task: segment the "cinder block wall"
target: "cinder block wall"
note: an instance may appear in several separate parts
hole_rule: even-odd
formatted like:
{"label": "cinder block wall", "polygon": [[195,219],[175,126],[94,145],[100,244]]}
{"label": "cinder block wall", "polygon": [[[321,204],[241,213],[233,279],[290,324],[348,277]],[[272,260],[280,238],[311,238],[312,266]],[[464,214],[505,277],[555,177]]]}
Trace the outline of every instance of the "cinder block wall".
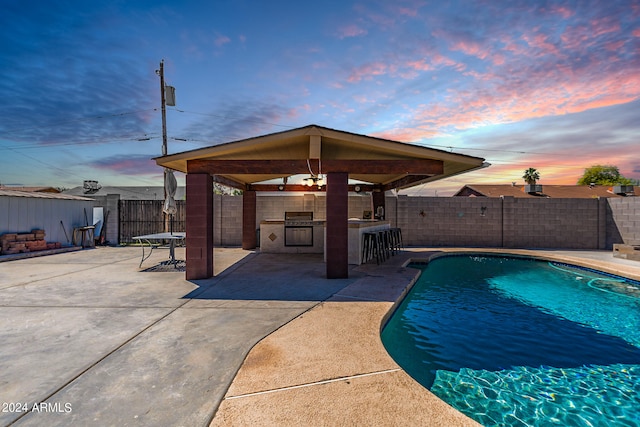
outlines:
{"label": "cinder block wall", "polygon": [[591,249],[604,248],[605,242],[599,242],[599,199],[526,199],[506,197],[502,200],[504,204],[504,247],[562,248],[575,249]]}
{"label": "cinder block wall", "polygon": [[640,245],[640,198],[636,197],[630,197],[626,198],[612,198],[608,199],[607,212],[607,244],[609,248],[615,243],[623,243],[633,245]]}
{"label": "cinder block wall", "polygon": [[414,197],[400,196],[398,200],[398,226],[402,229],[405,245],[414,246],[502,246],[502,234],[501,221],[502,217],[501,204],[501,199],[486,198],[481,200],[477,198],[449,197],[445,198],[431,197]]}
{"label": "cinder block wall", "polygon": [[214,204],[213,208],[214,214],[214,245],[219,246],[240,246],[242,243],[242,197],[232,196],[214,195]]}
{"label": "cinder block wall", "polygon": [[[390,220],[392,225],[402,228],[405,244],[411,246],[448,246],[534,248],[598,249],[610,249],[614,243],[640,244],[640,198],[582,199],[534,199],[466,197],[429,197],[387,196],[386,201],[386,219]],[[325,219],[326,197],[311,194],[290,196],[269,196],[257,194],[257,207],[256,230],[263,219],[284,219],[284,211],[313,211],[316,219]],[[241,245],[242,238],[242,197],[216,195],[214,201],[214,241],[216,245],[229,246]],[[349,195],[348,217],[362,217],[363,211],[372,209],[370,196]]]}

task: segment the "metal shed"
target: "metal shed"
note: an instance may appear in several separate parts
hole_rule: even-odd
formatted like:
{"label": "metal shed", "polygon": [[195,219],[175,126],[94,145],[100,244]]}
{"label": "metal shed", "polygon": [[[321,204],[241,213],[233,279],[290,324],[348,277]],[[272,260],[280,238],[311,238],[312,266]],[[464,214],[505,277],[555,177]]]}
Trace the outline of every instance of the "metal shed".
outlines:
{"label": "metal shed", "polygon": [[28,232],[34,229],[40,229],[45,230],[47,242],[59,242],[64,245],[71,244],[73,228],[85,226],[93,221],[93,208],[95,201],[89,198],[67,195],[59,193],[42,193],[7,190],[0,190],[0,235],[7,233],[19,233]]}

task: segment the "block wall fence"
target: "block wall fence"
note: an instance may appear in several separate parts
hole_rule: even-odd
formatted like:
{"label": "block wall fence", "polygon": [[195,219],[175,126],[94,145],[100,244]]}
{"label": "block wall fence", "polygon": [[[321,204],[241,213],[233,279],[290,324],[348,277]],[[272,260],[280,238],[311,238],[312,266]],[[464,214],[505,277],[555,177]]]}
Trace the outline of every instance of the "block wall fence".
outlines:
{"label": "block wall fence", "polygon": [[[614,243],[640,245],[640,198],[580,199],[542,199],[462,197],[419,197],[400,196],[386,198],[386,219],[403,230],[405,246],[458,246],[481,247],[590,249],[611,249]],[[267,219],[284,219],[284,211],[313,211],[315,219],[325,219],[326,197],[309,194],[294,196],[262,196],[258,193],[257,204],[256,233],[258,233],[260,221]],[[216,195],[214,201],[214,241],[216,245],[236,246],[241,244],[242,234],[242,197]],[[370,195],[350,195],[348,209],[348,217],[361,218],[364,210],[373,210]]]}
{"label": "block wall fence", "polygon": [[[386,219],[402,229],[405,246],[443,246],[578,249],[611,249],[616,242],[640,246],[640,197],[597,199],[557,199],[461,197],[434,197],[386,196]],[[324,195],[263,195],[257,194],[256,234],[263,219],[284,219],[284,211],[314,211],[314,219],[325,219],[326,200]],[[214,224],[214,246],[240,246],[242,242],[242,196],[215,195],[213,208]],[[361,218],[364,211],[373,209],[370,195],[350,195],[348,203],[348,218]],[[109,198],[110,210],[115,201]],[[108,231],[115,232],[112,226]]]}

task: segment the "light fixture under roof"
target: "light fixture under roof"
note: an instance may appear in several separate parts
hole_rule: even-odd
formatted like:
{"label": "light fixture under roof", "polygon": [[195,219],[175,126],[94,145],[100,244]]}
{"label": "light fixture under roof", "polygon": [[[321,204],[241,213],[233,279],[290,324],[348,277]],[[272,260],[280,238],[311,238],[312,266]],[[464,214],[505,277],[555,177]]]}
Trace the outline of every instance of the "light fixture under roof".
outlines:
{"label": "light fixture under roof", "polygon": [[309,187],[316,186],[320,189],[324,186],[324,178],[321,176],[315,176],[311,176],[303,179],[303,185],[305,185]]}

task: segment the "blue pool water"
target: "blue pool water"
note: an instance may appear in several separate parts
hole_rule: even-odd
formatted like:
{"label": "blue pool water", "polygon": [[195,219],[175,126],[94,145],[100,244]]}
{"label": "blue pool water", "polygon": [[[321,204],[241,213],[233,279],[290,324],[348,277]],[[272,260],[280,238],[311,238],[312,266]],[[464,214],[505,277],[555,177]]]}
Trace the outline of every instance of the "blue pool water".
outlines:
{"label": "blue pool water", "polygon": [[640,426],[640,283],[590,270],[532,259],[486,255],[458,255],[438,258],[425,265],[421,277],[382,330],[382,340],[389,353],[406,372],[449,404],[486,426]]}

